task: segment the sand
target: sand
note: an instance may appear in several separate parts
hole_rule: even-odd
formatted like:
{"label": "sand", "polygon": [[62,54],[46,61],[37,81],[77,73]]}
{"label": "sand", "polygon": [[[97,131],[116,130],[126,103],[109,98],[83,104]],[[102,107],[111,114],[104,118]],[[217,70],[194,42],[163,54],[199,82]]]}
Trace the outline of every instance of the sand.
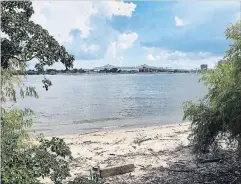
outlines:
{"label": "sand", "polygon": [[143,175],[153,169],[161,166],[166,167],[171,163],[182,160],[191,160],[192,156],[189,151],[181,151],[186,149],[182,149],[183,147],[187,147],[189,143],[188,138],[190,124],[186,123],[181,124],[176,124],[160,126],[142,128],[124,129],[120,130],[104,131],[86,134],[80,134],[61,136],[70,147],[74,159],[71,164],[71,172],[72,178],[81,175],[89,176],[89,170],[94,166],[100,166],[100,168],[105,168],[119,166],[133,163],[135,166],[135,171],[128,175],[134,178]]}

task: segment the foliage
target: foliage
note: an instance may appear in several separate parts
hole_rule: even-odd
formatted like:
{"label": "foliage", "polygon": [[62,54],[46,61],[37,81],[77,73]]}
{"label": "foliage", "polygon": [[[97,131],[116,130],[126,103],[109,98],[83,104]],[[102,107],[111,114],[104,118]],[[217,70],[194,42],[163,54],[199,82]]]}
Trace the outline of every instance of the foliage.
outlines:
{"label": "foliage", "polygon": [[1,169],[2,182],[15,184],[19,183],[23,183],[36,184],[41,183],[39,180],[40,177],[44,178],[46,177],[50,177],[52,181],[56,184],[62,183],[62,180],[69,176],[69,166],[68,162],[71,157],[71,153],[69,149],[62,139],[54,138],[53,137],[51,141],[42,139],[41,138],[39,146],[26,147],[21,141],[19,133],[12,133],[7,137],[8,139],[4,140],[1,147],[2,151],[2,165],[5,165]]}
{"label": "foliage", "polygon": [[[30,19],[34,12],[31,1],[1,1],[1,32],[3,36],[1,38],[1,101],[2,105],[1,110],[1,184],[41,184],[40,177],[44,178],[48,177],[56,184],[61,184],[70,175],[69,170],[69,162],[71,159],[71,153],[69,148],[63,140],[58,138],[52,138],[50,141],[43,138],[38,139],[37,144],[32,144],[33,140],[31,135],[27,133],[26,129],[31,127],[32,123],[31,117],[34,113],[29,109],[20,109],[16,108],[14,103],[20,98],[31,97],[38,98],[38,94],[33,87],[24,85],[23,77],[26,77],[27,66],[27,62],[36,58],[39,62],[35,67],[40,72],[45,71],[45,66],[49,66],[56,62],[60,62],[65,65],[66,70],[73,67],[74,56],[69,54],[48,32],[39,25],[35,23]],[[43,78],[43,87],[47,90],[52,83],[49,79]],[[19,76],[20,73],[25,76]]]}
{"label": "foliage", "polygon": [[6,36],[3,38],[1,38],[1,69],[8,69],[12,64],[14,67],[18,67],[18,65],[24,65],[25,67],[20,68],[25,71],[26,67],[27,63],[26,62],[36,58],[39,62],[35,67],[38,71],[43,71],[45,66],[49,66],[56,62],[61,62],[65,65],[66,69],[73,67],[74,55],[69,55],[65,48],[58,43],[53,36],[49,35],[48,31],[44,29],[39,25],[30,20],[31,17],[34,12],[31,1],[1,1],[1,30]]}
{"label": "foliage", "polygon": [[216,142],[217,138],[220,136],[224,136],[228,137],[231,143],[237,142],[239,147],[241,144],[241,28],[241,22],[240,21],[233,25],[232,25],[225,31],[227,39],[232,39],[233,43],[226,52],[226,54],[221,62],[216,66],[214,70],[209,70],[203,72],[201,81],[208,87],[208,94],[197,104],[191,102],[187,102],[184,107],[184,120],[188,120],[191,121],[191,128],[192,132],[191,136],[194,147],[194,153],[200,153],[208,151],[211,145]]}
{"label": "foliage", "polygon": [[101,181],[90,180],[87,178],[82,177],[78,177],[76,178],[72,181],[68,182],[68,184],[103,184],[103,182]]}

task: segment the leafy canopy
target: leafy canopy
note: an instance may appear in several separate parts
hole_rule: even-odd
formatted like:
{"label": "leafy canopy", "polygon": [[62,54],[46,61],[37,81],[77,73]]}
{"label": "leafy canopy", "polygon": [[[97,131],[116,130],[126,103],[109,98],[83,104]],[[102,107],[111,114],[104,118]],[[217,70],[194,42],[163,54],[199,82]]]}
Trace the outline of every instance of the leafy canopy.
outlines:
{"label": "leafy canopy", "polygon": [[40,63],[37,65],[37,69],[43,69],[43,66],[47,65],[51,65],[55,62],[61,62],[68,68],[72,67],[73,65],[74,56],[69,54],[65,49],[64,46],[60,46],[58,42],[54,38],[54,37],[49,35],[48,31],[44,29],[39,25],[30,20],[30,19],[34,12],[32,5],[32,3],[28,1],[24,2],[20,1],[2,1],[1,4],[1,24],[2,32],[7,35],[7,38],[3,38],[1,41],[2,46],[1,49],[1,66],[4,68],[8,68],[10,59],[15,59],[21,62],[26,62],[31,60],[35,58],[39,60]]}
{"label": "leafy canopy", "polygon": [[[30,19],[34,12],[31,1],[2,1],[1,4],[1,30],[5,37],[1,39],[1,69],[20,68],[21,72],[26,72],[27,62],[33,59],[37,59],[40,63],[37,63],[35,67],[38,71],[43,72],[45,66],[50,66],[56,62],[60,62],[64,64],[66,68],[66,70],[73,67],[74,56],[69,54],[66,50],[64,46],[59,45],[53,36],[49,35],[48,31],[44,29],[39,25],[30,20]],[[46,89],[52,84],[49,80],[44,80],[43,82]]]}

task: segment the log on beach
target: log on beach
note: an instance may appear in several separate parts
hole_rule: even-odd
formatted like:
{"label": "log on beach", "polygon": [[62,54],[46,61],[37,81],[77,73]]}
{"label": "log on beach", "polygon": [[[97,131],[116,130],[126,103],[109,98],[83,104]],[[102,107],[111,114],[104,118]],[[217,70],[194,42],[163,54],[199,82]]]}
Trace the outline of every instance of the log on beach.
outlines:
{"label": "log on beach", "polygon": [[100,169],[100,177],[102,178],[106,178],[106,177],[118,175],[128,173],[134,171],[134,164],[127,164],[129,165],[125,165],[117,167],[102,169]]}

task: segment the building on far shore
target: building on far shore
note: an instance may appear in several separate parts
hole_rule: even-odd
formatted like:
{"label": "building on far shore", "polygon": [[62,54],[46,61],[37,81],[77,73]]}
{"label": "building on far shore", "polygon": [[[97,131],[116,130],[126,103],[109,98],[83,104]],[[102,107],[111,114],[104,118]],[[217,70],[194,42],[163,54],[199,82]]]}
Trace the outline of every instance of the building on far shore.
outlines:
{"label": "building on far shore", "polygon": [[[168,67],[157,67],[146,65],[146,64],[138,66],[113,66],[108,64],[100,67],[96,67],[92,70],[95,72],[102,73],[157,73],[161,72],[178,73],[188,73],[189,71],[190,70],[180,69],[175,69]],[[207,65],[201,65],[201,68],[206,69],[207,69]]]}
{"label": "building on far shore", "polygon": [[95,67],[93,70],[96,72],[104,72],[108,70],[110,71],[113,70],[117,70],[119,74],[120,73],[137,73],[139,71],[138,68],[134,67],[125,66],[121,67],[117,66],[113,66],[108,64],[106,65],[105,65],[101,67]]}
{"label": "building on far shore", "polygon": [[139,72],[162,72],[163,71],[163,67],[157,67],[149,66],[145,64],[144,65],[138,66],[137,67],[139,70]]}
{"label": "building on far shore", "polygon": [[147,65],[143,65],[136,67],[139,68],[139,72],[152,72],[153,67],[151,67]]}
{"label": "building on far shore", "polygon": [[101,67],[96,67],[95,66],[94,71],[99,71],[107,69],[108,70],[115,68],[116,67],[108,64],[106,65],[105,65]]}
{"label": "building on far shore", "polygon": [[200,70],[207,70],[208,69],[208,65],[206,64],[201,64],[200,68],[202,69]]}

